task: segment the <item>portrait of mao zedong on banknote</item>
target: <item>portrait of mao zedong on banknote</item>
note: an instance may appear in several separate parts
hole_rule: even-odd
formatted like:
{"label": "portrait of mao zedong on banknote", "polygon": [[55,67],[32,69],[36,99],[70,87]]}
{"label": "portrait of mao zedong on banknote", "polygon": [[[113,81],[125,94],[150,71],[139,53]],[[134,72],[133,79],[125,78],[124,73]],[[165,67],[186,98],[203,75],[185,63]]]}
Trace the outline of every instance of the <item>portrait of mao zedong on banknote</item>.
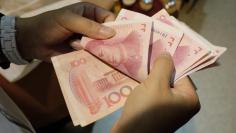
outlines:
{"label": "portrait of mao zedong on banknote", "polygon": [[142,60],[142,55],[141,51],[142,47],[140,39],[139,40],[140,36],[138,33],[139,32],[131,31],[128,36],[124,37],[117,38],[105,40],[93,40],[89,41],[85,47],[85,48],[96,56],[108,63],[119,70],[128,75],[131,77],[137,77],[138,71],[141,66]]}

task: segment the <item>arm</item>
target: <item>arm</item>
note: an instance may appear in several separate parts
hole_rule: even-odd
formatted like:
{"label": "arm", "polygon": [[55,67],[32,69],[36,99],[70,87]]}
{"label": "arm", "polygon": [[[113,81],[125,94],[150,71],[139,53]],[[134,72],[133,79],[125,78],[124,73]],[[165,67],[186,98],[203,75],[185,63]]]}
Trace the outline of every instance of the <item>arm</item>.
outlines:
{"label": "arm", "polygon": [[114,14],[100,7],[87,3],[78,3],[73,5],[56,10],[51,11],[40,15],[29,18],[16,18],[15,23],[15,28],[16,30],[15,37],[17,49],[22,57],[27,60],[38,59],[46,61],[50,61],[50,57],[72,51],[70,44],[72,41],[80,39],[81,35],[85,35],[92,38],[105,39],[111,37],[115,34],[115,31],[108,27],[104,26],[99,23],[101,23],[114,20],[115,18]]}
{"label": "arm", "polygon": [[153,132],[158,133],[169,133],[174,132],[188,121],[199,111],[200,107],[199,100],[194,87],[189,78],[187,77],[184,78],[175,83],[174,88],[171,88],[169,84],[170,84],[171,77],[174,69],[173,63],[170,54],[163,54],[157,59],[155,64],[149,76],[143,83],[136,87],[128,98],[124,107],[123,112],[121,116],[113,127],[112,133],[151,133]]}
{"label": "arm", "polygon": [[71,51],[72,49],[69,43],[75,39],[79,39],[78,35],[85,35],[93,38],[104,39],[111,37],[116,33],[113,30],[98,23],[104,23],[102,22],[110,21],[115,19],[114,15],[110,12],[104,9],[91,4],[85,3],[79,3],[61,9],[48,12],[35,17],[29,18],[18,18],[16,21],[17,34],[16,35],[17,42],[20,52],[25,59],[32,59],[34,58],[43,60],[50,61],[50,57]]}
{"label": "arm", "polygon": [[[27,18],[16,18],[16,42],[17,48],[19,52],[23,59],[29,60],[36,59],[40,59],[44,61],[50,61],[50,57],[53,56],[71,51],[72,49],[69,43],[75,40],[80,39],[80,36],[85,35],[95,38],[103,39],[111,37],[115,34],[113,30],[100,24],[104,22],[113,20],[115,19],[114,15],[110,12],[104,9],[91,4],[85,3],[79,3],[64,8],[48,12],[35,17]],[[58,107],[62,107],[62,98],[60,90],[58,90],[58,84],[52,67],[50,67],[47,63],[43,63],[35,70],[23,79],[15,84],[9,83],[4,88],[10,97],[11,96],[22,109],[30,119],[33,124],[38,123],[33,121],[41,120],[39,126],[42,122],[41,117],[43,120],[43,124],[48,122],[44,121],[53,121],[48,119],[58,118],[58,113],[63,110],[57,111]],[[47,75],[47,78],[40,76],[42,73]],[[48,98],[44,98],[46,97],[41,93],[47,94]],[[32,84],[28,84],[30,80]],[[46,67],[43,67],[43,64],[46,65]],[[51,97],[49,96],[54,96],[55,98]]]}

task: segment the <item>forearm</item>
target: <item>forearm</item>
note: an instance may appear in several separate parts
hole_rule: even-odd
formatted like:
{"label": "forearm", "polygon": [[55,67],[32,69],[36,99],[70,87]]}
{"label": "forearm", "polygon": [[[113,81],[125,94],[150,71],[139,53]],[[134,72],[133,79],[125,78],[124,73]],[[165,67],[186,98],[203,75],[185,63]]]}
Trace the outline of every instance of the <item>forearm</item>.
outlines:
{"label": "forearm", "polygon": [[[22,57],[23,58],[27,60],[30,60],[35,59],[30,55],[31,51],[30,47],[26,47],[30,45],[30,44],[32,45],[35,43],[33,42],[28,42],[34,40],[36,41],[36,40],[31,38],[35,35],[32,35],[38,32],[33,33],[31,30],[32,28],[33,30],[32,23],[32,18],[16,18],[16,44],[19,52]],[[39,24],[38,26],[40,26]]]}
{"label": "forearm", "polygon": [[[16,17],[10,16],[6,16],[2,15],[0,21],[0,32],[1,30],[0,39],[0,43],[1,49],[0,47],[1,54],[0,52],[1,60],[0,58],[1,67],[4,68],[4,69],[9,67],[10,62],[13,63],[20,65],[27,64],[30,62],[24,58],[21,55],[21,53],[18,48],[22,46],[18,46],[18,42],[16,38],[17,34],[16,36],[17,29],[16,26]],[[8,64],[8,67],[5,67],[5,64]]]}

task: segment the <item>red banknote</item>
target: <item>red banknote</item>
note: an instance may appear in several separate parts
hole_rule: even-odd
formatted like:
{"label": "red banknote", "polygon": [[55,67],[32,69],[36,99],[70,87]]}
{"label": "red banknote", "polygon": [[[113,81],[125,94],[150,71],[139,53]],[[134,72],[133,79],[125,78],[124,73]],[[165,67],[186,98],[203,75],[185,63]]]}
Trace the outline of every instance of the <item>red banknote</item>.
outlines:
{"label": "red banknote", "polygon": [[81,38],[81,47],[94,55],[105,62],[129,76],[138,81],[142,81],[147,77],[148,73],[148,58],[150,41],[151,33],[152,21],[121,21],[119,22],[114,22],[106,23],[105,25],[109,26],[116,30],[116,35],[110,39],[104,40],[98,40],[85,37]]}
{"label": "red banknote", "polygon": [[123,8],[114,22],[105,23],[104,25],[111,27],[116,31],[116,35],[114,37],[104,40],[99,40],[86,37],[83,37],[77,47],[84,49],[78,51],[58,56],[52,58],[52,62],[58,78],[61,88],[64,97],[74,125],[78,125],[85,126],[115,111],[124,105],[126,99],[135,87],[141,82],[146,79],[154,61],[161,52],[168,51],[173,57],[176,71],[175,78],[175,82],[183,77],[215,63],[218,58],[226,51],[226,48],[213,45],[208,41],[185,24],[171,16],[163,9],[152,17],[149,17],[142,14],[124,9]]}
{"label": "red banknote", "polygon": [[85,126],[113,112],[123,106],[127,97],[131,92],[134,87],[138,85],[138,83],[130,78],[129,78],[123,74],[99,60],[94,56],[83,50],[78,51],[55,57],[52,58],[53,65],[56,71],[60,86],[68,108],[74,125],[78,125]]}

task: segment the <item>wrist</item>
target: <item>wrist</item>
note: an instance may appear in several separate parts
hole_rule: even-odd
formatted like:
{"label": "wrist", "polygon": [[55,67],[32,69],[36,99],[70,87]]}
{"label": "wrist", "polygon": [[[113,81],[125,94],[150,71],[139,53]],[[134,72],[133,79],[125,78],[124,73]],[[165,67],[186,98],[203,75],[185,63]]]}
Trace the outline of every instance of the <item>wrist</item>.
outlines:
{"label": "wrist", "polygon": [[13,16],[3,16],[1,19],[0,30],[1,28],[1,49],[4,54],[10,62],[20,65],[27,64],[30,62],[28,61],[23,58],[22,57],[16,44],[16,18]]}
{"label": "wrist", "polygon": [[23,59],[24,58],[26,60],[33,60],[33,58],[30,53],[31,51],[29,46],[28,48],[28,44],[31,37],[30,36],[28,33],[30,32],[29,29],[29,23],[27,23],[27,19],[23,18],[16,18],[16,44],[19,52]]}

